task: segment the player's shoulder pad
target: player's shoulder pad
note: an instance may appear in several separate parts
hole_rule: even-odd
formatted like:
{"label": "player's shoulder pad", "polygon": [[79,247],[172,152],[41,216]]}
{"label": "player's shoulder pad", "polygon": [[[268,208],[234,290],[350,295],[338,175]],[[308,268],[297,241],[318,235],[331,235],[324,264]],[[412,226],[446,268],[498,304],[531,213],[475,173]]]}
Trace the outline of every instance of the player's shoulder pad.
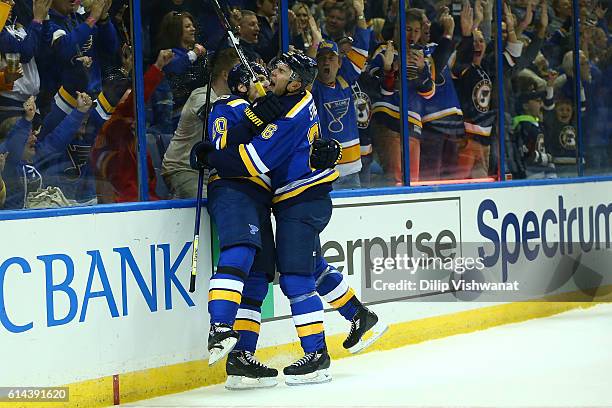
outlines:
{"label": "player's shoulder pad", "polygon": [[281,101],[287,113],[285,116],[287,118],[292,118],[298,116],[302,112],[309,112],[309,106],[313,101],[313,96],[309,91],[305,91],[303,94],[295,95],[291,95],[290,97],[282,98],[281,97]]}
{"label": "player's shoulder pad", "polygon": [[240,106],[244,108],[250,104],[247,101],[240,97],[235,95],[223,95],[214,102],[213,107],[225,105],[231,107],[236,107]]}

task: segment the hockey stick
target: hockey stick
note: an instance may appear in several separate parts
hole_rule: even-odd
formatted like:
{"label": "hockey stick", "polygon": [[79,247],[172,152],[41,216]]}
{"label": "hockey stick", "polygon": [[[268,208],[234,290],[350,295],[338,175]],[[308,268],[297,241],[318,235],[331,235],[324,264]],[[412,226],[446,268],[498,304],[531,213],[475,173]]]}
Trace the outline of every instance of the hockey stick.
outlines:
{"label": "hockey stick", "polygon": [[[224,30],[228,38],[236,52],[240,61],[249,71],[252,80],[260,96],[265,96],[266,92],[253,69],[244,55],[238,40],[234,34],[232,28],[219,3],[218,0],[210,0]],[[204,180],[204,169],[199,170],[198,185],[198,193],[196,199],[196,215],[195,219],[191,271],[189,292],[194,292],[197,272],[197,266],[199,239],[200,222],[201,216],[203,184]],[[208,120],[210,112],[210,96],[212,84],[212,64],[209,63],[213,60],[212,56],[207,62],[209,66],[207,84],[207,88],[204,117],[204,125],[202,137],[203,142],[208,131]]]}
{"label": "hockey stick", "polygon": [[231,26],[218,1],[219,0],[210,0],[226,33],[242,64],[244,66],[248,69],[259,96],[265,96],[266,93],[264,88],[245,56],[239,44],[239,41],[234,34]]}
{"label": "hockey stick", "polygon": [[[199,170],[198,179],[198,189],[196,201],[196,210],[194,232],[191,271],[189,292],[193,293],[195,291],[196,283],[199,237],[202,203],[202,197],[204,181],[204,170],[203,168]],[[212,65],[213,56],[209,55],[206,62],[208,75],[207,82],[207,86],[204,110],[203,128],[202,132],[201,141],[204,141],[208,132],[208,124],[211,101],[212,79],[213,63]],[[197,113],[200,114],[201,110]]]}

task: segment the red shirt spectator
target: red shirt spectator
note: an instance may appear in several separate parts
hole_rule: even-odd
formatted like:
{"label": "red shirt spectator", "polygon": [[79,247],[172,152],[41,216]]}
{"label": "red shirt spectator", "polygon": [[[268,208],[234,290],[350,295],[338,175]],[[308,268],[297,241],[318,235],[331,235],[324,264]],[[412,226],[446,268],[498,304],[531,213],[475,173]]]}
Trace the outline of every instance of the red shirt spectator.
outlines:
{"label": "red shirt spectator", "polygon": [[[137,139],[135,135],[135,107],[131,90],[116,108],[114,113],[101,130],[97,138],[92,151],[92,160],[96,175],[97,192],[99,203],[129,202],[138,201],[138,171],[136,149]],[[144,76],[144,95],[145,103],[150,99],[155,89],[164,78],[163,68],[173,57],[172,50],[161,50],[156,63],[149,68]],[[150,200],[160,200],[155,191],[157,180],[150,155],[147,151],[147,159],[149,190]]]}

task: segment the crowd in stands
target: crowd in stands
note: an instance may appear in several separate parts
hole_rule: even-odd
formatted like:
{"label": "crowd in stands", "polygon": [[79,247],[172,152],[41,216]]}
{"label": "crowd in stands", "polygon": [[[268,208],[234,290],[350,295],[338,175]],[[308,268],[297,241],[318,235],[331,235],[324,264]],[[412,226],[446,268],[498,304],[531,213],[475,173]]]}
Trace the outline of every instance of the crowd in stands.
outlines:
{"label": "crowd in stands", "polygon": [[[400,12],[397,0],[289,1],[289,45],[317,59],[319,74],[311,90],[320,116],[322,137],[338,139],[344,148],[335,189],[403,185],[407,174],[412,184],[498,180],[502,160],[507,174],[515,179],[573,177],[581,164],[587,174],[603,174],[612,171],[612,113],[607,103],[612,95],[612,53],[610,32],[612,16],[605,1],[579,0],[580,24],[579,79],[574,78],[574,30],[571,0],[505,0],[501,12],[503,55],[498,57],[495,0],[406,0],[407,9]],[[143,58],[146,108],[147,164],[150,200],[196,197],[198,173],[189,167],[189,150],[202,136],[201,110],[205,103],[207,71],[212,70],[212,99],[228,93],[225,77],[237,60],[209,0],[141,0],[143,50],[132,49],[129,0],[0,0],[0,209],[18,209],[138,201],[138,162],[134,97],[131,92],[134,58]],[[265,65],[279,53],[281,32],[278,0],[222,0],[223,5],[247,58]],[[578,164],[577,115],[581,115],[583,160]],[[409,146],[402,146],[401,130],[406,117]],[[399,52],[402,39],[407,44],[406,60],[402,65]],[[407,30],[400,33],[399,16],[403,11]],[[497,95],[503,89],[503,112]],[[497,129],[501,114],[506,128]],[[502,143],[506,157],[497,157]]]}

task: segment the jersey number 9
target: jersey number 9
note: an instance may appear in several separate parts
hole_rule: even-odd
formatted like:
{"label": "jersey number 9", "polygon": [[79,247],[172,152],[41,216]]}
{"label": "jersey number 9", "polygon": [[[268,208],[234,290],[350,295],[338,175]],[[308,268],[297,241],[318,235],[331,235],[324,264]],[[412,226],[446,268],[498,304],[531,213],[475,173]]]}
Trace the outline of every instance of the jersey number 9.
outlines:
{"label": "jersey number 9", "polygon": [[227,136],[227,119],[224,117],[220,117],[215,120],[213,127],[213,143],[217,143],[216,142],[220,136],[221,139],[219,145],[221,149],[226,147],[227,140],[226,134]]}

